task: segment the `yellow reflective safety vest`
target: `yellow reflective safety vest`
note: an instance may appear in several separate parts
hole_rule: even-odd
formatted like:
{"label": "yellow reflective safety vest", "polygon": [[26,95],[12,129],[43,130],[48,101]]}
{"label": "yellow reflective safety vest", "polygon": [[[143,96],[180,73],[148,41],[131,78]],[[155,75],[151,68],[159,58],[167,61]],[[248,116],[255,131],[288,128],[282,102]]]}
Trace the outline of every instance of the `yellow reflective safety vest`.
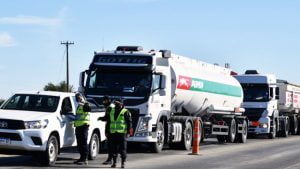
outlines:
{"label": "yellow reflective safety vest", "polygon": [[76,111],[76,115],[79,116],[79,119],[75,120],[74,122],[74,126],[77,127],[82,126],[86,124],[89,125],[90,123],[90,112],[84,112],[83,109],[83,104],[79,104]]}
{"label": "yellow reflective safety vest", "polygon": [[123,108],[119,114],[116,120],[115,120],[114,116],[115,112],[115,108],[113,107],[110,112],[110,133],[127,133],[127,125],[125,120],[124,115],[127,110],[128,109]]}

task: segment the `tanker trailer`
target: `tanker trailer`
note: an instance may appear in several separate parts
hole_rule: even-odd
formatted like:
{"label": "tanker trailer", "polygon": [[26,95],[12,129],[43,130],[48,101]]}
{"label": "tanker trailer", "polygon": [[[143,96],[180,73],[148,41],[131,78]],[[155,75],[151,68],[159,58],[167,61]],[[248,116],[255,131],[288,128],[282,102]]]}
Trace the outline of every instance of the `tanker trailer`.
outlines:
{"label": "tanker trailer", "polygon": [[116,50],[105,52],[96,52],[88,70],[82,72],[80,78],[79,91],[83,93],[89,100],[101,105],[103,96],[108,95],[114,98],[121,98],[127,108],[131,112],[133,121],[133,135],[126,140],[131,142],[148,144],[151,149],[155,152],[160,152],[166,144],[172,147],[180,147],[187,150],[191,149],[194,123],[193,124],[194,117],[200,117],[201,140],[212,135],[216,135],[219,142],[245,142],[247,137],[247,131],[248,123],[246,118],[242,114],[243,109],[239,107],[243,99],[243,93],[240,84],[230,74],[231,70],[204,62],[173,54],[169,50],[165,50],[144,52],[141,46],[119,46]]}

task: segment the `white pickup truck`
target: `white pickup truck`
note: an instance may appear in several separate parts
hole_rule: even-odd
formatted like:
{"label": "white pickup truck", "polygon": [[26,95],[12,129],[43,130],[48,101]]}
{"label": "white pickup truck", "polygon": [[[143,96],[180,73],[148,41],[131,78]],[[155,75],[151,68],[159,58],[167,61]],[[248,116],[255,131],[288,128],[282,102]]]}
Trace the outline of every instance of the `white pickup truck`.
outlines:
{"label": "white pickup truck", "polygon": [[[72,121],[67,116],[67,114],[75,114],[77,104],[74,93],[54,92],[38,91],[36,92],[24,92],[16,93],[3,104],[0,109],[0,150],[19,152],[25,151],[30,153],[39,160],[40,163],[44,165],[54,165],[58,155],[63,148],[76,146],[75,128]],[[90,103],[92,109],[90,117],[91,120],[90,124],[88,137],[89,149],[89,159],[94,159],[102,146],[102,142],[106,139],[105,134],[105,123],[101,121],[97,121],[98,117],[103,116],[105,112],[95,105],[95,104]]]}

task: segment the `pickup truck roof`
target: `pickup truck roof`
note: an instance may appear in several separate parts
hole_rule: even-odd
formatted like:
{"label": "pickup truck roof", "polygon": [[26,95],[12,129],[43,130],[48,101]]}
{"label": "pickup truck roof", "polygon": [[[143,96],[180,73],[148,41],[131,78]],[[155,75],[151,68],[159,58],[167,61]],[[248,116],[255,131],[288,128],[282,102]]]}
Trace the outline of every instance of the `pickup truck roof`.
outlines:
{"label": "pickup truck roof", "polygon": [[38,94],[43,95],[58,96],[75,96],[75,93],[69,92],[64,92],[48,91],[20,91],[15,93],[16,94],[31,94],[35,95]]}

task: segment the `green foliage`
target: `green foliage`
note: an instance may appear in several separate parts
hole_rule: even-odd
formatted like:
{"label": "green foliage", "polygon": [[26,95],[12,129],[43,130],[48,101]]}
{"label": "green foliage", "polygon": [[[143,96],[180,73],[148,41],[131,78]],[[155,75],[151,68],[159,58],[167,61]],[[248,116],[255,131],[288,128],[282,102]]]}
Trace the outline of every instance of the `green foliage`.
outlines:
{"label": "green foliage", "polygon": [[[59,91],[64,92],[66,91],[66,87],[67,85],[65,81],[64,81],[60,82],[60,83],[56,85],[50,82],[46,85],[45,84],[44,91]],[[73,85],[69,85],[69,89],[68,92],[74,92],[74,89]]]}

